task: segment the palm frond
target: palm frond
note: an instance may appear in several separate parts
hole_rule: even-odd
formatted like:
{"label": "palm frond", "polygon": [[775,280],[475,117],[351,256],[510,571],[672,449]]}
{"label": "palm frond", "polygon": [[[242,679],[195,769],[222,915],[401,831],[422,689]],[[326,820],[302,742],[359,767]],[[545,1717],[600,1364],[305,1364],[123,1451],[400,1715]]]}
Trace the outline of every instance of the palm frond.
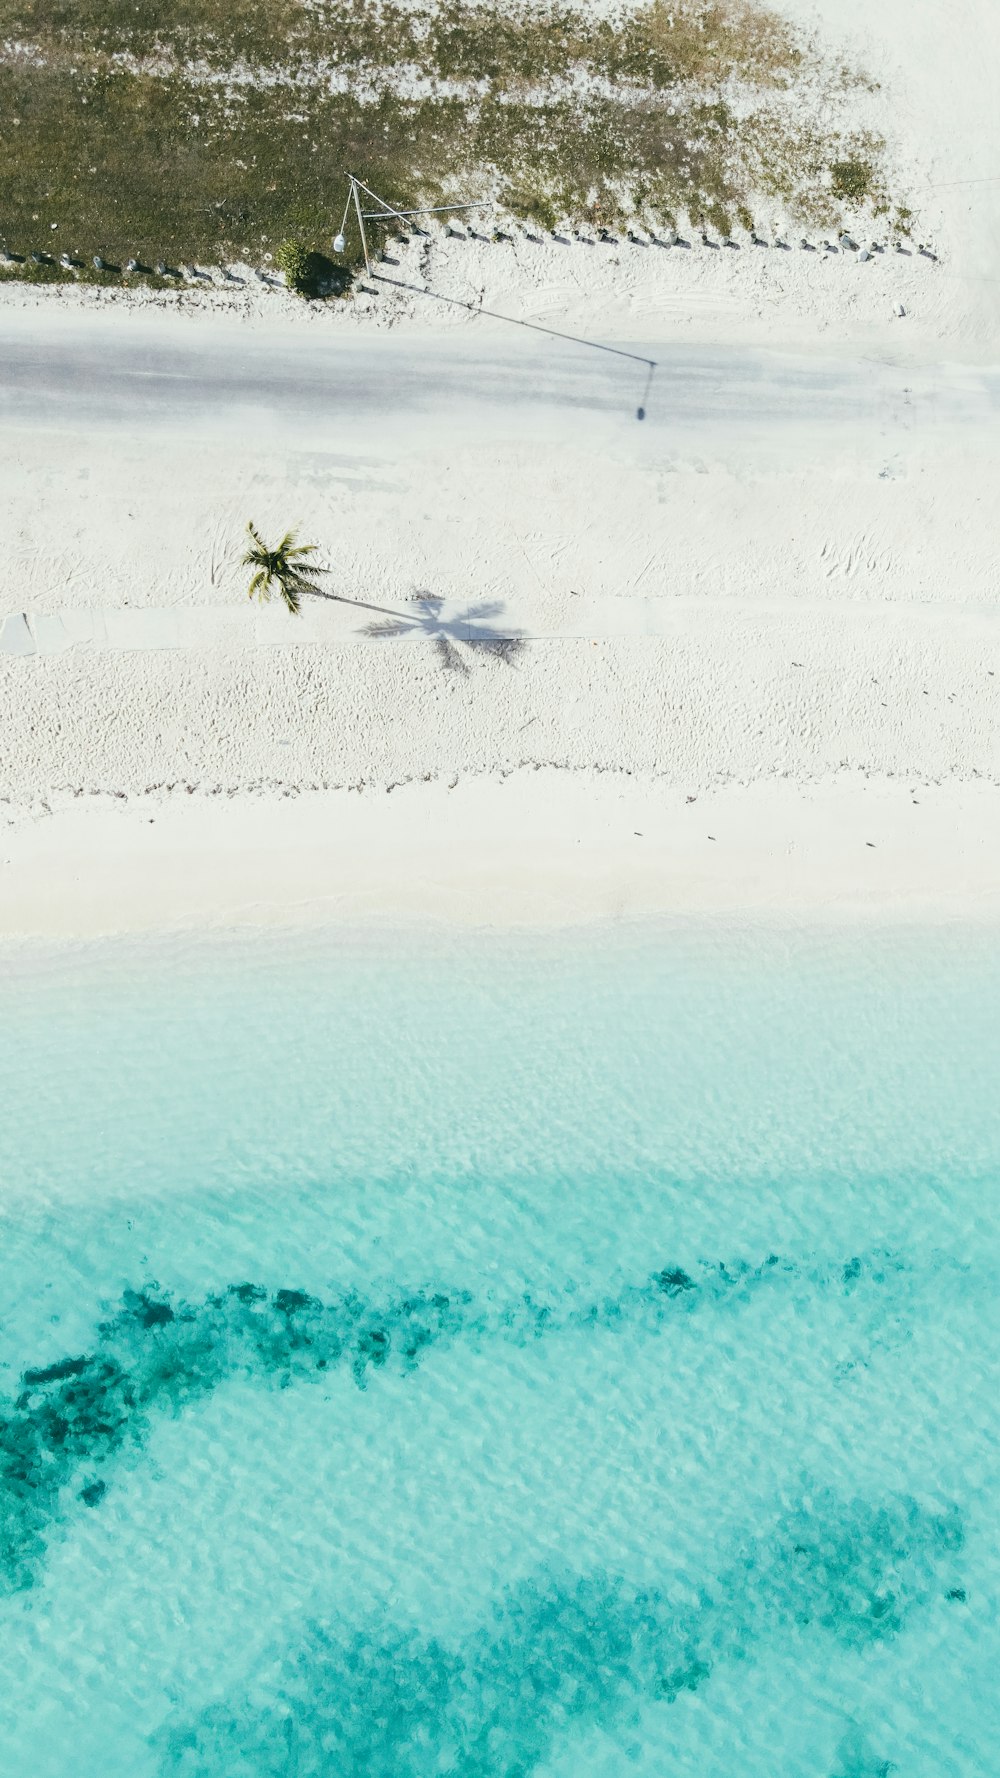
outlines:
{"label": "palm frond", "polygon": [[391,619],[386,621],[369,623],[363,627],[361,633],[366,636],[373,638],[396,636],[407,633],[412,626],[402,619]]}
{"label": "palm frond", "polygon": [[329,571],[311,562],[307,567],[298,565],[301,560],[314,554],[317,548],[316,544],[298,544],[295,530],[287,532],[274,549],[269,549],[251,522],[246,528],[252,543],[242,558],[242,565],[257,569],[248,588],[249,596],[269,600],[276,588],[290,613],[299,614],[302,596],[309,594],[320,596],[320,590],[314,583],[314,577]]}
{"label": "palm frond", "polygon": [[282,573],[288,578],[304,588],[311,586],[314,575],[319,571],[311,567],[303,569],[294,564],[288,564],[282,567]]}

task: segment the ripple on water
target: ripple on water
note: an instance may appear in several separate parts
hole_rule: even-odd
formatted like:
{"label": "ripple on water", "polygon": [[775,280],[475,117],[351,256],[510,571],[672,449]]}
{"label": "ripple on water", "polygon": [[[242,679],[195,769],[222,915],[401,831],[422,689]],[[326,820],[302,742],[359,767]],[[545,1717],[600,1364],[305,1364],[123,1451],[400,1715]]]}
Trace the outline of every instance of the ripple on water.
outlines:
{"label": "ripple on water", "polygon": [[987,1772],[1000,1732],[995,1696],[997,1479],[990,1402],[997,1352],[995,1191],[1000,1161],[1000,950],[985,938],[951,933],[711,934],[691,928],[547,941],[278,939],[21,954],[0,980],[4,1270],[0,1333],[0,1586],[6,1681],[0,1701],[0,1778],[306,1778],[310,1775],[608,1778],[628,1769],[711,1778],[937,1778]]}

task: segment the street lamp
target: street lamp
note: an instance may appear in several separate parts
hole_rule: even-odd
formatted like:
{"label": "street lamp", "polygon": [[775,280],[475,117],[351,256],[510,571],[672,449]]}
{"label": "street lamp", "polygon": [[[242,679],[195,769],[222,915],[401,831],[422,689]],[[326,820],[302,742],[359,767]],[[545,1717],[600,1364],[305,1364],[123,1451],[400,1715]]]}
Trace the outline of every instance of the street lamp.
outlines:
{"label": "street lamp", "polygon": [[[367,273],[371,276],[371,263],[364,223],[372,220],[385,221],[391,219],[402,221],[412,217],[480,208],[476,203],[453,204],[403,211],[399,211],[382,199],[354,175],[348,174],[349,192],[340,230],[332,240],[333,251],[342,255],[346,248],[346,225],[352,202],[356,212]],[[361,191],[380,208],[373,212],[362,211],[360,195]]]}

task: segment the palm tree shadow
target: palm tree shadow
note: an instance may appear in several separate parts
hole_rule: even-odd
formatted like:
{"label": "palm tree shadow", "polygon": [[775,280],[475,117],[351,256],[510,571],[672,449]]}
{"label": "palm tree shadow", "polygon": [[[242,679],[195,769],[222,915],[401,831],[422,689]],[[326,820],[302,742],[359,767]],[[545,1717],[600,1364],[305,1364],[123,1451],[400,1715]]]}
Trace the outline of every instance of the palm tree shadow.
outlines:
{"label": "palm tree shadow", "polygon": [[441,596],[423,592],[417,594],[413,613],[392,614],[386,621],[367,625],[363,633],[371,638],[384,640],[402,636],[419,636],[431,641],[442,668],[467,676],[471,669],[464,649],[475,649],[493,655],[505,665],[513,666],[526,645],[526,639],[521,633],[498,628],[495,621],[501,617],[504,609],[502,602],[471,604],[453,617],[445,619],[441,615],[444,601]]}

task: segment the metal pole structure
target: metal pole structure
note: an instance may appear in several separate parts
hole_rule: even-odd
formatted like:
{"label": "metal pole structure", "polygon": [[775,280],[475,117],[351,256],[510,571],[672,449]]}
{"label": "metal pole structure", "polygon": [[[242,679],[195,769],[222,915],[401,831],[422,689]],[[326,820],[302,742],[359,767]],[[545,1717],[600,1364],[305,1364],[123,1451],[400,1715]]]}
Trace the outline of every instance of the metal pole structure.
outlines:
{"label": "metal pole structure", "polygon": [[361,208],[358,192],[359,183],[353,176],[349,175],[354,202],[360,229],[361,239],[367,274],[371,277],[371,265],[364,224],[364,218]]}
{"label": "metal pole structure", "polygon": [[482,208],[482,201],[451,204],[400,211],[389,204],[363,182],[355,176],[349,176],[359,188],[382,207],[380,212],[370,213],[364,212],[366,219],[376,220],[386,216],[391,216],[402,221],[410,217]]}
{"label": "metal pole structure", "polygon": [[483,206],[479,203],[469,203],[465,204],[456,204],[403,211],[395,211],[387,209],[376,213],[364,213],[367,219],[378,219],[388,214],[393,215],[401,219],[424,215],[429,215],[459,211],[478,209]]}
{"label": "metal pole structure", "polygon": [[[391,218],[403,223],[410,217],[481,208],[479,203],[470,203],[439,206],[415,210],[399,211],[384,200],[355,175],[348,173],[349,195],[341,231],[334,240],[334,250],[340,252],[345,251],[344,230],[348,210],[353,202],[358,221],[367,274],[372,277],[371,260],[364,225],[367,220],[387,221]],[[364,191],[369,198],[381,206],[377,212],[364,212],[361,207],[359,192]]]}
{"label": "metal pole structure", "polygon": [[346,224],[352,201],[351,186],[349,186],[348,196],[339,232],[333,239],[332,244],[334,252],[342,255],[346,250]]}
{"label": "metal pole structure", "polygon": [[[349,175],[354,186],[359,218],[362,214],[357,193],[358,188],[365,191],[367,195],[382,206],[382,211],[385,215],[394,217],[399,220],[403,219],[401,213],[395,209],[355,176]],[[368,219],[377,219],[372,214]]]}

